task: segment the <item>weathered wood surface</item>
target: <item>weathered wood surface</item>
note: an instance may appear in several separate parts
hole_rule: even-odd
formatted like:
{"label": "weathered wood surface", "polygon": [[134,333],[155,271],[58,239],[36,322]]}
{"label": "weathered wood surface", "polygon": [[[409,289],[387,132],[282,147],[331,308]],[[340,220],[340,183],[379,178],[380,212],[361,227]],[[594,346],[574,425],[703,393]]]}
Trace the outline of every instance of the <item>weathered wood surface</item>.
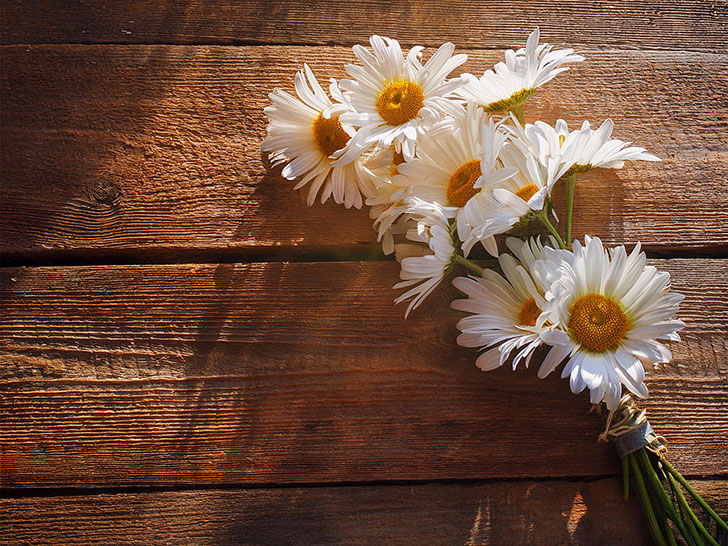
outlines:
{"label": "weathered wood surface", "polygon": [[637,3],[622,0],[608,3],[567,0],[556,4],[548,1],[500,0],[479,2],[426,0],[420,2],[361,0],[346,2],[331,0],[307,0],[295,2],[272,2],[264,0],[245,0],[156,2],[152,0],[116,3],[112,10],[108,4],[54,0],[29,5],[21,0],[6,0],[0,31],[0,42],[5,43],[160,43],[191,44],[214,43],[255,44],[349,44],[366,41],[372,33],[391,35],[406,44],[438,45],[446,40],[470,48],[502,48],[520,46],[529,32],[538,25],[547,32],[550,43],[648,49],[726,51],[726,29],[728,11],[724,2],[696,1],[661,2],[653,0]]}
{"label": "weathered wood surface", "polygon": [[[594,172],[578,188],[575,236],[589,232],[617,245],[641,240],[654,256],[722,258],[728,247],[728,71],[726,2],[643,3],[523,2],[331,2],[213,1],[106,3],[6,0],[1,7],[0,36],[0,47],[0,250],[5,265],[100,263],[209,263],[184,265],[5,268],[0,271],[0,486],[10,498],[0,499],[0,542],[11,544],[645,544],[648,538],[635,501],[622,502],[614,449],[595,442],[602,420],[586,414],[588,399],[571,395],[566,382],[553,377],[541,382],[533,370],[482,373],[473,366],[475,353],[454,346],[456,313],[445,309],[455,290],[444,288],[406,322],[391,301],[398,268],[394,263],[319,262],[379,257],[366,211],[346,211],[332,204],[305,208],[303,197],[266,164],[258,148],[266,132],[262,109],[272,87],[291,88],[293,72],[309,61],[322,79],[341,76],[353,43],[365,42],[373,31],[398,38],[406,47],[454,42],[472,57],[465,69],[481,72],[540,25],[544,41],[578,49],[588,59],[538,93],[527,107],[528,119],[615,120],[615,136],[647,147],[665,160],[660,164],[633,164],[618,172]],[[670,440],[670,457],[722,515],[728,513],[728,316],[726,259],[675,259],[652,262],[673,274],[675,289],[688,295],[679,316],[688,323],[672,363],[650,373],[648,409],[653,425]],[[182,490],[145,492],[144,485]],[[454,479],[464,483],[422,483]]]}
{"label": "weathered wood surface", "polygon": [[[341,61],[352,57],[349,49],[337,47],[9,46],[3,49],[2,95],[2,137],[0,238],[5,259],[13,263],[112,259],[116,261],[225,261],[255,258],[350,258],[377,253],[368,213],[333,205],[304,207],[304,195],[265,165],[259,147],[265,133],[264,107],[269,90],[277,86],[290,87],[293,73],[307,60],[321,76],[342,75]],[[726,55],[678,52],[656,52],[583,49],[588,61],[553,81],[529,103],[528,115],[552,120],[559,114],[576,126],[585,118],[597,123],[609,116],[616,122],[615,135],[645,146],[665,160],[661,163],[633,163],[621,171],[594,172],[578,186],[575,235],[591,232],[614,244],[641,240],[647,248],[663,254],[687,250],[713,256],[725,251],[728,244],[728,199],[726,193],[728,134],[728,63]],[[469,69],[480,70],[502,57],[499,51],[472,51]]]}
{"label": "weathered wood surface", "polygon": [[[83,496],[11,498],[0,501],[0,517],[9,522],[5,530],[17,545],[105,545],[118,543],[121,536],[126,545],[180,545],[215,546],[259,544],[302,545],[425,544],[435,546],[494,544],[501,546],[521,546],[525,544],[561,544],[613,546],[644,546],[649,540],[638,502],[634,497],[626,503],[621,495],[621,480],[612,478],[590,482],[553,481],[469,484],[441,484],[230,490],[206,490],[105,494]],[[702,496],[715,505],[728,505],[728,489],[722,481],[696,480],[692,483]]]}
{"label": "weathered wood surface", "polygon": [[[507,477],[598,476],[619,472],[612,447],[595,443],[602,420],[587,416],[588,401],[569,394],[568,383],[555,377],[540,382],[533,371],[515,373],[506,369],[484,375],[473,366],[475,353],[455,346],[457,312],[441,311],[456,291],[445,289],[406,322],[391,302],[398,266],[393,262],[30,268],[3,271],[0,437],[3,448],[3,487],[322,482]],[[726,264],[724,260],[655,260],[655,265],[672,273],[675,288],[688,296],[679,315],[688,323],[672,364],[650,374],[648,410],[654,427],[670,439],[671,457],[686,474],[724,475],[728,442],[728,388],[726,362],[728,318]]]}

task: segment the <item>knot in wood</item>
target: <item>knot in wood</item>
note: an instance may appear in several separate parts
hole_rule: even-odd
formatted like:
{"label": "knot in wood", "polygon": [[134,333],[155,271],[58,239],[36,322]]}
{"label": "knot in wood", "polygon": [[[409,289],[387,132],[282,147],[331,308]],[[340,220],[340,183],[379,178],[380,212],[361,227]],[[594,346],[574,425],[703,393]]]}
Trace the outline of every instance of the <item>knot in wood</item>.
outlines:
{"label": "knot in wood", "polygon": [[118,186],[114,183],[106,181],[95,183],[91,191],[91,195],[94,201],[100,204],[111,205],[118,203],[121,197],[121,192]]}

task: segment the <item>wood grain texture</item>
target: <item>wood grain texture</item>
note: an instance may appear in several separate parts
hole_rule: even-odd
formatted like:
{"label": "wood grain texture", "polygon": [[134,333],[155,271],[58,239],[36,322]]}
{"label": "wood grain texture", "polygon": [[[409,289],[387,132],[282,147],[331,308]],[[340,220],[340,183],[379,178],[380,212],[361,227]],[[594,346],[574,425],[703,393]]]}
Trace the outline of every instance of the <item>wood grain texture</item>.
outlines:
{"label": "wood grain texture", "polygon": [[[323,79],[342,76],[353,43],[364,43],[373,32],[396,37],[406,46],[454,42],[472,57],[465,69],[478,73],[502,58],[501,48],[520,47],[533,27],[540,26],[543,40],[579,50],[588,60],[549,84],[527,107],[527,119],[615,120],[615,136],[649,148],[664,162],[593,173],[578,186],[575,234],[592,233],[613,244],[642,241],[654,256],[728,256],[728,8],[724,1],[671,2],[549,2],[331,1],[58,2],[6,0],[0,8],[0,44],[0,72],[0,251],[6,264],[208,262],[212,265],[0,268],[0,498],[0,544],[519,544],[638,545],[649,541],[636,501],[621,500],[618,462],[611,446],[595,443],[603,422],[555,376],[541,382],[532,370],[478,372],[474,353],[455,346],[457,313],[446,310],[455,290],[443,287],[407,322],[391,303],[398,267],[392,262],[356,263],[345,260],[380,259],[366,211],[347,211],[330,203],[309,208],[260,154],[267,92],[279,86],[290,90],[293,72],[308,61]],[[728,514],[728,260],[676,259],[652,262],[673,274],[675,288],[687,295],[679,316],[688,323],[672,363],[650,372],[647,408],[654,427],[669,439],[671,460],[691,481],[720,514]],[[344,263],[217,263],[247,261],[340,261]]]}
{"label": "wood grain texture", "polygon": [[[4,539],[18,546],[139,544],[215,546],[261,544],[291,545],[310,544],[321,545],[422,544],[438,546],[489,544],[520,546],[527,544],[559,545],[642,546],[650,541],[637,500],[623,501],[619,479],[606,479],[589,482],[551,481],[504,483],[302,488],[101,494],[90,496],[42,497],[0,499]],[[716,506],[728,507],[728,489],[726,481],[696,480],[692,483],[701,495]]]}
{"label": "wood grain texture", "polygon": [[[504,369],[484,375],[472,365],[476,354],[454,345],[456,312],[442,312],[455,290],[442,290],[406,323],[391,302],[398,264],[390,262],[352,263],[36,268],[3,271],[2,386],[0,393],[0,437],[4,487],[319,482],[508,477],[601,476],[619,472],[612,447],[595,443],[601,420],[586,415],[587,397],[575,398],[561,379],[536,380],[535,369],[517,373]],[[679,316],[688,323],[672,364],[650,374],[648,410],[654,427],[670,439],[671,458],[685,474],[726,474],[728,374],[726,367],[728,308],[723,298],[728,284],[725,260],[675,260],[652,262],[672,274],[675,288],[688,296]]]}
{"label": "wood grain texture", "polygon": [[[293,73],[307,60],[322,77],[342,75],[341,63],[352,58],[349,49],[333,47],[11,46],[3,49],[1,176],[0,238],[4,255],[24,264],[47,255],[49,260],[77,257],[131,256],[130,261],[181,260],[206,252],[204,260],[217,261],[215,251],[241,259],[262,252],[279,259],[304,254],[342,259],[377,248],[366,211],[347,211],[331,203],[305,208],[304,195],[266,166],[258,146],[266,133],[263,112],[268,93],[276,86],[289,87]],[[728,198],[723,190],[728,174],[728,109],[728,61],[725,55],[607,50],[582,50],[589,61],[553,81],[529,103],[528,118],[552,120],[561,115],[574,126],[586,118],[596,123],[609,116],[616,122],[615,136],[642,144],[665,160],[658,164],[632,164],[622,170],[593,172],[577,187],[576,236],[586,231],[614,243],[642,241],[646,247],[660,252],[700,248],[714,254],[728,246]],[[500,51],[473,51],[467,69],[479,71],[502,57]]]}
{"label": "wood grain texture", "polygon": [[448,40],[467,48],[514,47],[523,44],[529,31],[538,26],[550,43],[650,49],[678,49],[703,51],[726,50],[726,26],[728,15],[724,2],[682,1],[666,3],[653,0],[637,3],[622,0],[608,3],[567,0],[556,5],[547,1],[504,0],[477,2],[428,0],[419,2],[359,0],[348,2],[330,0],[318,1],[275,2],[256,0],[242,2],[192,0],[173,2],[144,1],[115,3],[112,10],[107,4],[54,0],[34,4],[31,10],[22,0],[6,0],[4,5],[0,37],[2,43],[163,43],[189,44],[216,43],[259,44],[349,44],[366,41],[373,32],[391,36],[407,44],[437,45]]}

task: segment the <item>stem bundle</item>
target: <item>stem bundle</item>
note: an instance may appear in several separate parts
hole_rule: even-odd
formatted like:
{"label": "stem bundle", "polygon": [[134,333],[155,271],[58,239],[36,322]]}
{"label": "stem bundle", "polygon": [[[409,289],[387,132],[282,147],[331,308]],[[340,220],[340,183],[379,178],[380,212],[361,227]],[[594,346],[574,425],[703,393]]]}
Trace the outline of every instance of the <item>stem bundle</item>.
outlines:
{"label": "stem bundle", "polygon": [[[637,489],[653,540],[657,546],[677,546],[679,536],[689,546],[719,546],[728,540],[728,525],[702,498],[685,479],[666,459],[664,445],[659,449],[654,449],[654,445],[648,444],[623,456],[623,479],[625,500],[629,498],[630,486]],[[625,406],[629,406],[630,417],[636,415],[636,406],[626,397],[615,412],[609,412],[608,426],[616,412],[624,411]],[[702,521],[689,503],[680,486],[691,496],[703,511]],[[601,438],[615,439],[615,435],[605,433]],[[626,426],[632,424],[628,418]],[[714,533],[708,529],[715,527]]]}

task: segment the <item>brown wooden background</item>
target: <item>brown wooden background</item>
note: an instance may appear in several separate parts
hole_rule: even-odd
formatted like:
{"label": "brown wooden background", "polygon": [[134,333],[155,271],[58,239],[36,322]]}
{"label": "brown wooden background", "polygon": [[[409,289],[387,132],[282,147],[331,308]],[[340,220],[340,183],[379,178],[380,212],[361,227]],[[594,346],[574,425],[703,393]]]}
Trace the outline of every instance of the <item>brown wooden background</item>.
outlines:
{"label": "brown wooden background", "polygon": [[588,60],[550,83],[527,107],[527,119],[615,120],[615,136],[646,146],[665,161],[594,173],[577,187],[576,236],[591,232],[611,243],[643,243],[655,265],[672,273],[675,288],[687,296],[679,315],[687,324],[672,363],[650,373],[648,410],[655,428],[670,439],[670,457],[722,515],[728,513],[728,269],[725,264],[728,241],[728,10],[726,2],[436,1],[332,1],[30,2],[2,1],[1,161],[2,319],[0,374],[0,542],[8,544],[539,544],[644,544],[648,540],[637,502],[620,500],[619,462],[611,447],[595,443],[602,421],[588,414],[588,396],[575,397],[557,376],[541,382],[532,370],[483,373],[474,368],[475,352],[455,347],[457,313],[446,309],[456,291],[444,287],[407,321],[391,301],[399,267],[379,254],[367,214],[329,204],[304,207],[304,196],[268,167],[260,152],[267,92],[278,86],[291,89],[293,72],[308,61],[322,78],[340,77],[351,46],[375,32],[396,37],[405,47],[453,41],[471,56],[466,68],[478,72],[502,57],[502,48],[520,46],[537,24],[545,41],[578,49]]}

